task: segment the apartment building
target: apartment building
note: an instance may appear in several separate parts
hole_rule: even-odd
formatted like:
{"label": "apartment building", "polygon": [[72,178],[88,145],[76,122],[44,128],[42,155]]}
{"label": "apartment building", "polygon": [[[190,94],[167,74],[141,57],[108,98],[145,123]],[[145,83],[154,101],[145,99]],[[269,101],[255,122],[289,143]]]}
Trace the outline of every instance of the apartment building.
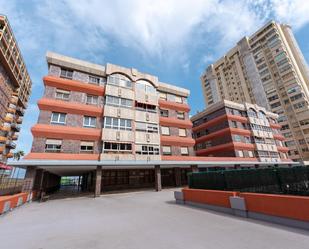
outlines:
{"label": "apartment building", "polygon": [[16,145],[15,141],[18,139],[20,128],[31,90],[31,81],[22,56],[10,25],[6,16],[0,15],[0,164],[5,164],[8,158],[13,157],[12,149],[15,149]]}
{"label": "apartment building", "polygon": [[271,21],[249,37],[245,37],[238,42],[236,46],[229,51],[221,58],[211,65],[207,67],[201,78],[202,85],[205,102],[207,106],[222,100],[228,100],[240,103],[246,102],[256,104],[265,108],[269,111],[279,114],[278,121],[281,126],[282,133],[286,140],[285,142],[289,149],[289,157],[294,160],[299,161],[304,161],[309,160],[309,108],[308,101],[309,95],[308,88],[309,78],[308,67],[295,39],[290,26]]}
{"label": "apartment building", "polygon": [[[184,160],[190,156],[194,156],[194,142],[191,132],[192,124],[189,118],[189,106],[186,102],[190,92],[185,89],[161,82],[153,75],[142,73],[133,68],[126,68],[112,64],[98,65],[48,52],[47,55],[48,75],[43,78],[45,88],[44,95],[38,102],[40,112],[37,124],[32,127],[33,141],[31,152],[24,158],[28,160],[86,160],[120,162],[144,162],[166,160],[170,158]],[[152,173],[153,169],[138,168],[133,170],[125,169],[102,170],[102,174],[104,189],[123,186],[127,187],[139,185],[146,186],[153,183],[155,175]],[[165,185],[174,184],[175,178],[174,173],[179,170],[185,182],[187,169],[171,169],[162,170],[162,180]]]}
{"label": "apartment building", "polygon": [[203,111],[193,116],[191,119],[193,123],[193,136],[196,141],[195,148],[197,156],[231,157],[246,158],[249,160],[257,160],[261,162],[270,162],[275,163],[288,160],[288,149],[284,144],[285,137],[280,134],[280,126],[277,122],[278,115],[268,111],[263,107],[253,104],[246,103],[242,104],[226,100],[223,100],[211,105]]}

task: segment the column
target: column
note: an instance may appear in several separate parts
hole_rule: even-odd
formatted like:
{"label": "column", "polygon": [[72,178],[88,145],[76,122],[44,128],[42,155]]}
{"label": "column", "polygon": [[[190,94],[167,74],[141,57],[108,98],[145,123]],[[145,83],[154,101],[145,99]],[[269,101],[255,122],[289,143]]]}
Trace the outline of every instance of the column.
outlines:
{"label": "column", "polygon": [[155,165],[155,187],[156,191],[161,191],[162,189],[161,176],[161,172],[160,165]]}
{"label": "column", "polygon": [[[43,169],[37,169],[36,176],[36,178],[35,189],[39,191],[39,192],[43,191],[44,174],[45,173]],[[38,195],[39,197],[39,194]]]}
{"label": "column", "polygon": [[96,170],[95,179],[95,190],[94,197],[99,197],[101,193],[101,189],[102,173],[102,166],[97,166]]}
{"label": "column", "polygon": [[192,173],[194,173],[199,172],[198,167],[197,165],[191,165],[191,169]]}
{"label": "column", "polygon": [[174,169],[175,183],[176,187],[182,186],[181,185],[181,168],[177,168],[179,167],[175,168]]}
{"label": "column", "polygon": [[32,166],[28,166],[26,172],[23,184],[22,190],[23,192],[27,191],[31,191],[33,190],[36,174],[36,167]]}

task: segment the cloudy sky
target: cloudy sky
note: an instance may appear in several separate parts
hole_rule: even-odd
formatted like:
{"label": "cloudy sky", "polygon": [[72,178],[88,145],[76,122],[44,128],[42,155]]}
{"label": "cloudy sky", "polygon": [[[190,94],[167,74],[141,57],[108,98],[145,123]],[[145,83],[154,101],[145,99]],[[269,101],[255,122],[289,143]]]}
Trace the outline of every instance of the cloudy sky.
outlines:
{"label": "cloudy sky", "polygon": [[189,102],[192,108],[191,114],[204,108],[199,78],[206,66],[221,56],[239,40],[244,36],[250,34],[271,19],[291,25],[305,57],[309,62],[309,1],[300,0],[163,0],[61,0],[0,0],[0,13],[7,15],[17,39],[33,83],[32,94],[29,107],[26,114],[17,148],[29,152],[32,140],[30,128],[37,121],[38,113],[36,102],[42,97],[43,89],[42,78],[47,72],[45,54],[48,50],[100,64],[108,62],[134,68],[158,76],[160,81],[174,84],[191,90],[191,96]]}

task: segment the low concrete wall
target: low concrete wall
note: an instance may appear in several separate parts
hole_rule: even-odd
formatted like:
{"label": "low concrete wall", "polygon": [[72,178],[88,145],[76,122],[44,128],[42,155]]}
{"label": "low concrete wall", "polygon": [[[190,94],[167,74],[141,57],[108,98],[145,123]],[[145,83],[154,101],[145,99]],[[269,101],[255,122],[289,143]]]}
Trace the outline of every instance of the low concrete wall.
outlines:
{"label": "low concrete wall", "polygon": [[236,196],[238,192],[226,191],[207,190],[197,189],[190,189],[186,188],[182,190],[182,191],[184,195],[184,200],[187,201],[199,203],[212,205],[224,207],[228,208],[232,208],[231,207],[229,199],[230,196]]}
{"label": "low concrete wall", "polygon": [[253,193],[240,193],[239,197],[240,196],[245,198],[246,205],[248,211],[270,215],[288,218],[300,220],[305,221],[309,221],[309,197],[302,196],[282,195],[267,194]]}
{"label": "low concrete wall", "polygon": [[24,192],[19,194],[4,196],[0,196],[0,215],[7,212],[12,210],[17,207],[22,205],[27,202],[30,202],[35,198],[36,194],[35,192]]}
{"label": "low concrete wall", "polygon": [[182,204],[186,204],[194,206],[232,214],[243,217],[257,219],[279,224],[305,229],[309,230],[309,197],[301,196],[283,195],[279,195],[256,193],[242,193],[230,191],[202,190],[204,189],[189,189],[185,188],[180,192],[175,192],[175,198],[177,203]]}

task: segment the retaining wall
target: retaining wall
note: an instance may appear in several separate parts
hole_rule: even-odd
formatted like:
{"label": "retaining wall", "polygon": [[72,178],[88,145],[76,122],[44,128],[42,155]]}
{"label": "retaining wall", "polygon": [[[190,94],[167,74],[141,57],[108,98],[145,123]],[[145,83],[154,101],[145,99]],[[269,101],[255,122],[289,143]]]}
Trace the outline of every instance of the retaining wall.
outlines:
{"label": "retaining wall", "polygon": [[243,193],[231,191],[206,190],[200,189],[192,189],[184,188],[181,192],[177,191],[175,193],[175,198],[177,203],[186,204],[200,207],[227,213],[248,218],[258,219],[271,222],[296,227],[309,230],[309,197],[288,195],[280,195],[256,193]]}

